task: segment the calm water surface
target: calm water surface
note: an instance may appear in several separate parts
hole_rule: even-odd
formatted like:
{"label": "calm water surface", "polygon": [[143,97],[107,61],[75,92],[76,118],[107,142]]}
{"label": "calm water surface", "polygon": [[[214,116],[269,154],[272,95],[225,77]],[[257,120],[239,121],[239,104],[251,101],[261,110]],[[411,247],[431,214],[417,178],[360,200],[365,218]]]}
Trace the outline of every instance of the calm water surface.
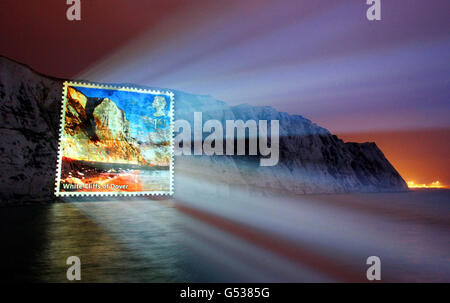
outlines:
{"label": "calm water surface", "polygon": [[209,192],[202,183],[185,181],[183,195],[177,194],[173,200],[134,199],[123,201],[93,201],[7,207],[0,208],[0,222],[2,238],[1,262],[2,279],[10,281],[39,281],[66,282],[66,258],[74,255],[80,257],[82,265],[82,282],[107,282],[262,281],[342,281],[365,280],[365,259],[370,255],[380,256],[383,268],[382,277],[388,281],[450,281],[450,218],[449,191],[424,191],[396,194],[377,194],[286,196],[247,192],[216,186]]}

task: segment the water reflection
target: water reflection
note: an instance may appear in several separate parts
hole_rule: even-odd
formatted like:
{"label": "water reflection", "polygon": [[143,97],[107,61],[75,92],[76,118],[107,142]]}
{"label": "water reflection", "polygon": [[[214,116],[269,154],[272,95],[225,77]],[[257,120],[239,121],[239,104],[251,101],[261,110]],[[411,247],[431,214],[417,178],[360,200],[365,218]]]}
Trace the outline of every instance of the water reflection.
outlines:
{"label": "water reflection", "polygon": [[177,175],[177,192],[173,200],[157,199],[134,199],[102,201],[91,201],[34,206],[6,207],[0,210],[1,227],[4,238],[2,250],[2,271],[8,273],[3,279],[18,281],[66,281],[66,257],[74,255],[79,256],[82,263],[82,280],[86,282],[116,282],[251,281],[258,282],[295,281],[365,281],[366,258],[371,255],[378,255],[382,261],[382,280],[387,281],[450,281],[448,242],[450,231],[449,191],[424,191],[396,194],[367,194],[292,196],[235,188]]}

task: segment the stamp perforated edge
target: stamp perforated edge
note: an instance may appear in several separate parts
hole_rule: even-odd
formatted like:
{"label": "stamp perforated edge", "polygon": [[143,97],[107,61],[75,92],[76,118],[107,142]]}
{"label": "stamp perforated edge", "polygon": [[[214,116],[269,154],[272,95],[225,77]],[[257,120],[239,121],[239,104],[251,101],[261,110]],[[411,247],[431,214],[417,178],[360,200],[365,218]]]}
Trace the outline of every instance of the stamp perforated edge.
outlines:
{"label": "stamp perforated edge", "polygon": [[[153,196],[166,195],[173,195],[174,191],[173,181],[174,161],[174,93],[170,91],[165,91],[139,88],[135,87],[116,85],[89,83],[90,82],[64,81],[63,85],[62,94],[61,117],[60,121],[58,147],[55,189],[55,196],[60,197],[89,196],[115,196],[119,197],[128,196],[142,196],[149,195]],[[65,110],[67,102],[67,90],[68,86],[74,86],[94,88],[118,90],[143,93],[163,95],[170,97],[170,108],[169,112],[170,124],[170,130],[171,134],[170,139],[170,145],[171,149],[170,153],[169,182],[169,191],[153,191],[131,192],[124,192],[120,191],[116,192],[61,192],[60,188],[62,161],[62,146],[61,142],[64,129],[65,119]]]}

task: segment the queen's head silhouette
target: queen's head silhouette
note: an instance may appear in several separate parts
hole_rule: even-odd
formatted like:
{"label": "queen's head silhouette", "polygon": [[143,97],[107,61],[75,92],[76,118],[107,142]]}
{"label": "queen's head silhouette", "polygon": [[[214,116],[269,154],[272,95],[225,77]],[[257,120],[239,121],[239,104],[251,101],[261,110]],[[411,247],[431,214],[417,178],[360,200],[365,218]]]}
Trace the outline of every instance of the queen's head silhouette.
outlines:
{"label": "queen's head silhouette", "polygon": [[158,117],[165,116],[165,112],[164,110],[166,106],[166,101],[164,97],[162,96],[155,96],[153,101],[152,106],[155,110],[155,111],[153,114],[153,116]]}

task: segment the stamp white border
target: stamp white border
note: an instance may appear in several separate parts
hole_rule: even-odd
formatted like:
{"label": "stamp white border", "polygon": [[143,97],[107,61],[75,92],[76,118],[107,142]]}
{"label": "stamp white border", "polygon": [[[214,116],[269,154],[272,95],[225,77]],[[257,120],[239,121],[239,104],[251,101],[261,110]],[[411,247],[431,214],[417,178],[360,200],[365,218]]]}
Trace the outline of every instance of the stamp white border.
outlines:
{"label": "stamp white border", "polygon": [[[115,196],[119,197],[124,196],[133,196],[150,195],[154,196],[163,195],[173,195],[173,182],[174,160],[174,93],[170,91],[164,91],[117,85],[102,84],[85,82],[69,81],[65,81],[63,85],[61,114],[59,136],[55,189],[55,196],[62,197],[69,196]],[[153,94],[164,95],[170,97],[170,109],[168,115],[170,119],[170,130],[171,134],[170,141],[171,153],[170,158],[169,179],[169,191],[150,191],[128,192],[124,192],[120,191],[116,192],[66,192],[60,191],[61,172],[62,162],[62,146],[61,141],[65,123],[65,115],[67,100],[67,90],[68,86],[73,86],[106,89],[126,91]]]}

